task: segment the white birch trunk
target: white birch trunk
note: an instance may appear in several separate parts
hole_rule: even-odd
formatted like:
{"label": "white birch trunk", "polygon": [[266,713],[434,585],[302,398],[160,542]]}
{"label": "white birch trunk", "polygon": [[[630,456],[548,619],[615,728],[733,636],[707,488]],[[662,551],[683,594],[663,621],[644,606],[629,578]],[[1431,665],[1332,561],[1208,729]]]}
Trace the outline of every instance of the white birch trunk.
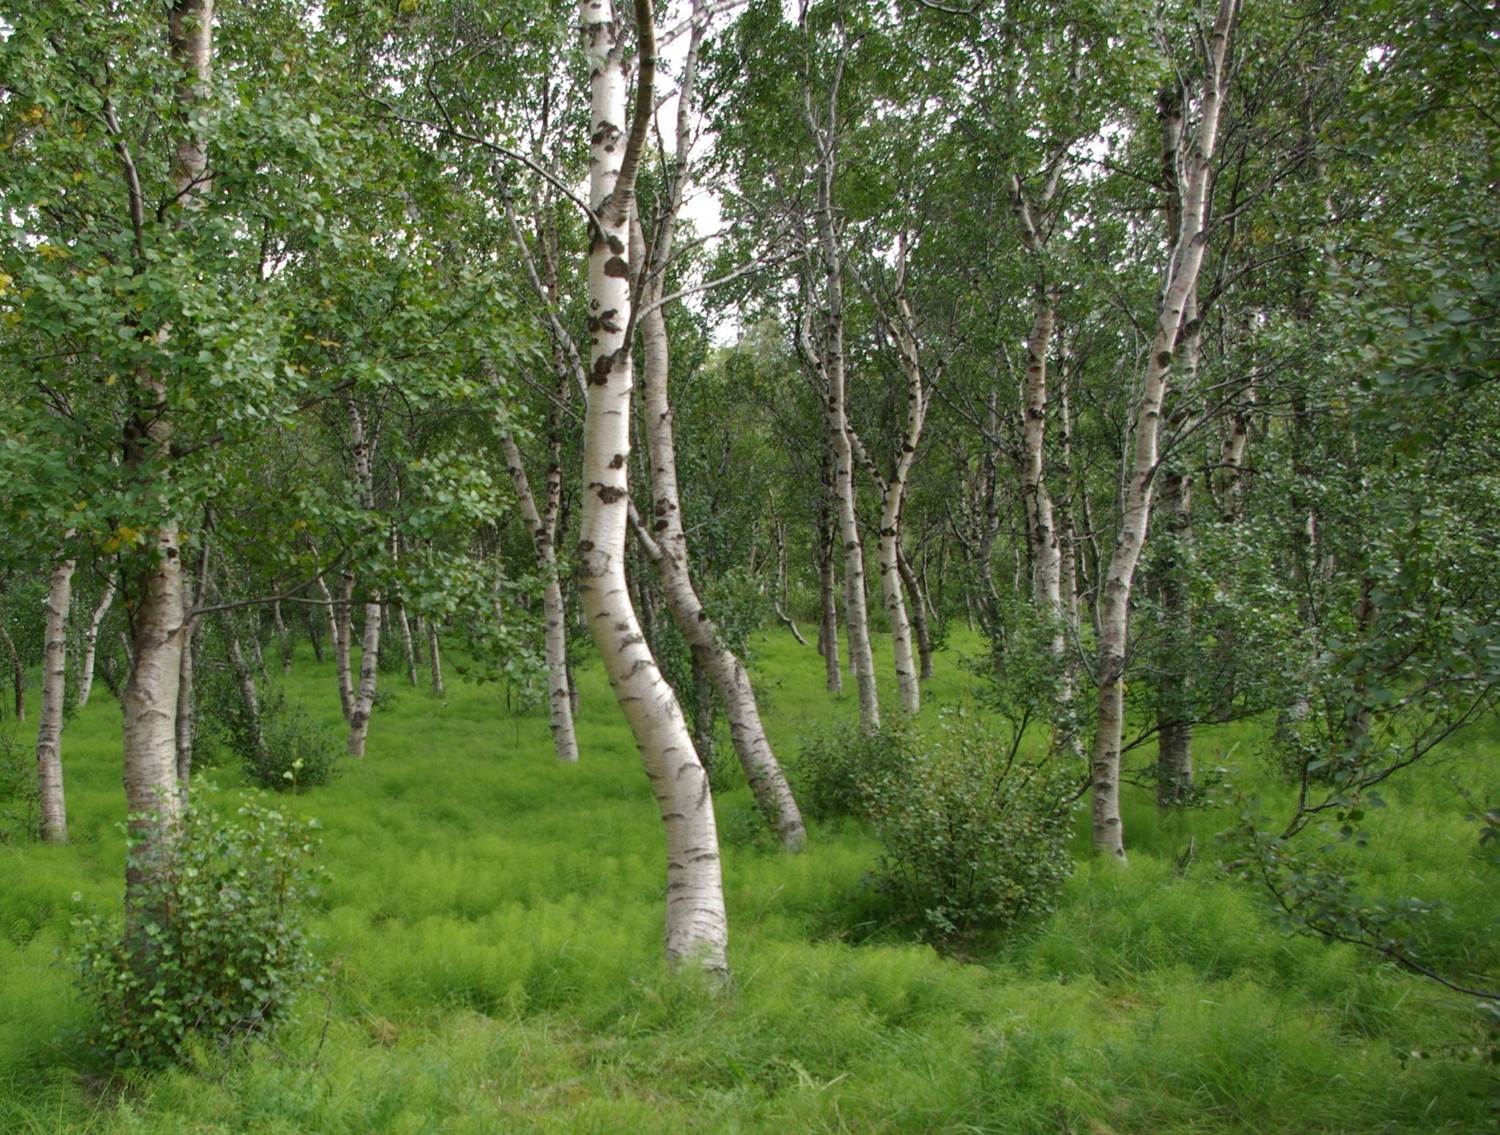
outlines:
{"label": "white birch trunk", "polygon": [[67,624],[70,608],[75,560],[68,559],[58,563],[51,574],[46,602],[43,676],[38,717],[37,759],[41,833],[43,841],[63,843],[68,841],[61,755],[61,737],[65,696]]}
{"label": "white birch trunk", "polygon": [[631,269],[627,258],[635,179],[652,109],[655,54],[650,0],[637,0],[639,77],[634,120],[626,134],[626,65],[610,0],[580,0],[582,39],[590,73],[590,203],[593,214],[587,267],[591,341],[583,448],[583,490],[578,575],[581,597],[588,624],[618,702],[632,730],[659,806],[667,838],[666,953],[669,966],[695,965],[715,974],[727,974],[727,927],[717,835],[709,785],[676,696],[659,671],[630,602],[625,574],[630,410],[633,370],[628,331],[632,324]]}
{"label": "white birch trunk", "polygon": [[1125,860],[1123,829],[1119,808],[1119,777],[1124,709],[1123,682],[1131,591],[1148,526],[1158,454],[1162,407],[1185,312],[1195,291],[1207,243],[1204,222],[1221,106],[1228,79],[1226,60],[1239,0],[1220,0],[1207,54],[1198,128],[1191,152],[1187,154],[1180,223],[1176,233],[1135,419],[1132,467],[1124,489],[1119,529],[1099,596],[1099,622],[1097,727],[1092,762],[1092,826],[1095,851]]}
{"label": "white birch trunk", "polygon": [[76,697],[77,707],[80,711],[88,704],[91,694],[95,671],[98,637],[101,625],[113,601],[116,590],[115,580],[112,576],[106,583],[105,588],[85,630],[83,641],[83,656],[79,671]]}
{"label": "white birch trunk", "polygon": [[507,432],[501,438],[508,469],[514,485],[524,518],[531,532],[543,578],[544,646],[549,688],[548,703],[550,728],[557,760],[564,763],[576,763],[579,759],[567,669],[566,614],[556,556],[555,497],[549,490],[547,517],[537,506],[519,449],[511,435]]}
{"label": "white birch trunk", "polygon": [[429,618],[426,622],[429,667],[432,692],[439,697],[445,697],[445,687],[440,642],[435,620]]}
{"label": "white birch trunk", "polygon": [[[359,685],[350,703],[347,755],[363,759],[370,717],[377,689],[378,673],[378,655],[382,622],[382,603],[379,594],[371,594],[363,605],[363,615]],[[374,512],[375,504],[372,466],[374,442],[366,436],[363,418],[352,397],[346,404],[351,430],[351,441],[356,491],[360,506],[368,512]],[[341,685],[349,679],[349,639],[353,630],[346,621],[341,656]],[[353,576],[346,574],[346,594],[345,617],[347,621]]]}
{"label": "white birch trunk", "polygon": [[[175,730],[184,636],[183,568],[176,517],[164,517],[152,535],[154,562],[133,574],[132,669],[123,697],[123,777],[131,833],[145,851],[126,872],[126,910],[140,917],[140,888],[155,876],[157,865],[173,843],[182,804],[177,790]],[[178,73],[174,99],[185,120],[207,95],[212,59],[213,0],[177,0],[169,12],[169,50]],[[138,468],[165,458],[170,450],[172,424],[166,410],[169,399],[165,380],[151,373],[141,375],[136,393],[139,400],[126,430],[126,464]],[[180,209],[194,210],[205,187],[207,164],[204,140],[187,131],[178,143],[171,178]],[[158,337],[164,342],[170,338],[170,328],[162,327]]]}
{"label": "white birch trunk", "polygon": [[[690,554],[683,524],[677,472],[674,419],[670,394],[670,351],[663,302],[677,214],[689,183],[696,63],[706,23],[702,0],[697,0],[678,98],[677,165],[649,257],[638,221],[632,229],[648,274],[642,293],[643,308],[638,317],[643,343],[643,406],[653,494],[650,540],[644,541],[674,621],[693,654],[696,674],[706,675],[724,705],[733,745],[761,812],[786,851],[801,851],[807,837],[798,806],[765,731],[749,676],[739,657],[727,646],[701,600],[692,579]],[[705,726],[699,733],[711,741],[711,731]],[[699,697],[699,706],[707,709],[709,698]]]}

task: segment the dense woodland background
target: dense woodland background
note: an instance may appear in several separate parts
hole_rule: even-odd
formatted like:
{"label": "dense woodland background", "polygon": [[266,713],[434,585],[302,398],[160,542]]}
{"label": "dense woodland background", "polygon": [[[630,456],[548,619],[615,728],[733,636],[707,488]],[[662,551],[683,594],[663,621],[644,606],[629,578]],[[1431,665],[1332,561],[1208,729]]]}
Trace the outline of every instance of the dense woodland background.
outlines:
{"label": "dense woodland background", "polygon": [[1496,686],[1499,670],[1500,14],[1492,3],[800,3],[363,4],[193,0],[127,4],[34,2],[0,7],[0,652],[11,686],[0,716],[0,1126],[20,1131],[336,1130],[1475,1131],[1493,1127],[1500,1020]]}

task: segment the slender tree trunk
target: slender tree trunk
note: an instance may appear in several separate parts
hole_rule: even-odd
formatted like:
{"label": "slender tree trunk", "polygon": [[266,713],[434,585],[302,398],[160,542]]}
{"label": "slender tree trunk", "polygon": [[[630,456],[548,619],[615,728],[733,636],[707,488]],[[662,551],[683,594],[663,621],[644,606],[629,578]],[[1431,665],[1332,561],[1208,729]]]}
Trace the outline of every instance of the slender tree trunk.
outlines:
{"label": "slender tree trunk", "polygon": [[825,661],[825,680],[827,689],[833,693],[842,693],[843,683],[838,634],[837,574],[835,560],[837,529],[830,503],[832,496],[832,456],[830,452],[825,455],[824,495],[820,504],[819,545],[820,620],[818,639],[819,649]]}
{"label": "slender tree trunk", "polygon": [[[369,595],[364,605],[358,690],[351,703],[346,751],[350,757],[363,758],[370,717],[377,689],[379,648],[382,622],[382,601],[379,593]],[[351,397],[345,404],[350,423],[355,485],[360,506],[368,513],[374,513],[375,503],[373,473],[374,439],[367,437],[363,417],[357,404]],[[346,598],[352,589],[352,574],[345,573]],[[347,652],[349,644],[346,636],[344,671],[341,680],[347,675]],[[345,635],[351,634],[346,622]]]}
{"label": "slender tree trunk", "polygon": [[[1098,694],[1097,726],[1092,764],[1092,823],[1095,851],[1125,860],[1123,829],[1119,808],[1119,778],[1124,709],[1124,677],[1130,596],[1150,516],[1163,401],[1186,311],[1195,292],[1207,241],[1204,220],[1221,107],[1228,80],[1226,58],[1239,0],[1221,0],[1207,48],[1198,130],[1191,152],[1184,155],[1185,176],[1180,223],[1173,237],[1173,249],[1135,419],[1132,469],[1124,490],[1119,529],[1099,598],[1100,636],[1097,668]],[[1181,133],[1181,103],[1164,115],[1164,131]]]}
{"label": "slender tree trunk", "polygon": [[[324,661],[323,645],[321,634],[315,613],[309,609],[306,615],[306,623],[310,642],[316,662],[320,664]],[[328,597],[326,585],[322,585],[321,576],[318,581],[321,590],[324,596]]]}
{"label": "slender tree trunk", "polygon": [[40,699],[38,737],[36,747],[42,839],[48,842],[64,843],[68,841],[61,755],[61,737],[66,687],[66,658],[67,624],[71,603],[72,583],[75,561],[68,559],[58,563],[51,574],[46,604],[43,679]]}
{"label": "slender tree trunk", "polygon": [[560,484],[560,477],[549,476],[549,491],[545,515],[537,506],[519,449],[508,432],[502,438],[507,465],[526,522],[531,532],[543,581],[544,648],[549,688],[549,722],[556,758],[563,763],[577,763],[579,755],[574,724],[567,663],[566,614],[555,548],[556,493],[551,490],[551,484]]}
{"label": "slender tree trunk", "polygon": [[204,532],[201,541],[196,583],[184,579],[183,637],[179,677],[179,692],[175,725],[176,771],[179,792],[185,804],[188,799],[196,736],[195,668],[197,647],[201,637],[201,621],[193,616],[192,610],[202,598],[210,594],[209,567],[208,514],[205,514]]}
{"label": "slender tree trunk", "polygon": [[920,680],[930,680],[933,675],[933,654],[926,610],[925,594],[903,551],[897,544],[897,565],[903,585],[912,602],[912,624],[915,635],[920,668]]}
{"label": "slender tree trunk", "polygon": [[351,646],[352,632],[352,602],[354,587],[354,577],[351,569],[346,569],[341,576],[341,590],[339,600],[335,603],[320,575],[317,582],[329,604],[327,610],[341,706],[346,722],[353,720],[355,693],[352,675]]}
{"label": "slender tree trunk", "polygon": [[922,435],[928,403],[915,333],[915,316],[905,292],[905,248],[903,240],[898,258],[896,316],[886,320],[887,329],[896,344],[899,363],[907,386],[907,413],[899,453],[890,477],[883,482],[878,557],[882,596],[891,631],[898,690],[903,710],[911,715],[919,711],[921,699],[918,668],[912,646],[912,630],[900,571],[901,549],[901,523],[906,486]]}
{"label": "slender tree trunk", "polygon": [[760,810],[786,850],[797,851],[805,844],[805,830],[796,801],[767,737],[749,677],[740,659],[726,644],[701,601],[692,580],[688,547],[682,523],[677,481],[673,419],[668,386],[670,370],[666,324],[658,299],[661,285],[648,288],[644,297],[648,307],[639,322],[644,346],[643,398],[654,495],[652,529],[648,550],[673,619],[693,653],[695,663],[711,680],[728,716],[732,741]]}
{"label": "slender tree trunk", "polygon": [[440,644],[436,621],[430,617],[426,622],[428,653],[431,687],[434,694],[439,697],[445,697],[445,687]]}
{"label": "slender tree trunk", "polygon": [[863,542],[857,517],[853,446],[847,414],[842,252],[834,218],[833,187],[836,168],[837,83],[830,93],[825,121],[820,122],[812,107],[810,90],[805,92],[807,122],[822,153],[818,171],[816,217],[823,281],[820,344],[813,346],[811,328],[803,326],[804,353],[817,369],[823,386],[825,421],[832,455],[837,522],[844,551],[845,614],[850,662],[859,691],[861,728],[872,731],[880,726],[879,700],[867,616]]}
{"label": "slender tree trunk", "polygon": [[415,687],[418,685],[418,679],[412,630],[404,601],[396,605],[397,619],[409,686]]}
{"label": "slender tree trunk", "polygon": [[237,632],[231,626],[227,632],[229,658],[239,686],[250,735],[251,745],[258,760],[265,757],[265,745],[259,696],[254,673],[247,661]]}
{"label": "slender tree trunk", "polygon": [[83,642],[83,657],[79,672],[76,699],[80,712],[89,703],[94,677],[98,637],[101,625],[113,601],[116,590],[115,580],[111,577],[106,583],[105,588],[85,630]]}
{"label": "slender tree trunk", "polygon": [[624,571],[629,497],[627,470],[633,362],[626,331],[631,326],[632,295],[628,245],[636,176],[654,104],[655,46],[650,0],[637,0],[638,78],[634,117],[625,133],[626,73],[618,23],[610,0],[579,0],[583,45],[590,72],[590,204],[593,211],[588,258],[591,343],[583,445],[583,492],[577,578],[589,627],[619,704],[631,728],[660,808],[667,844],[666,956],[670,966],[695,965],[715,974],[727,974],[728,923],[723,894],[719,850],[709,784],[675,693],[662,677],[631,604]]}

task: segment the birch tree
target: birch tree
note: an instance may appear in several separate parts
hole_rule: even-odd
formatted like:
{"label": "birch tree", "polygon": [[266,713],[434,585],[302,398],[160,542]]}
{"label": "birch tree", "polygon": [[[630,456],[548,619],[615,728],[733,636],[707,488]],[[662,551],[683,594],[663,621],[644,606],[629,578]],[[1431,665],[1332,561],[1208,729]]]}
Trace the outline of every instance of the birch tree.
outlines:
{"label": "birch tree", "polygon": [[691,734],[674,692],[661,676],[631,603],[624,571],[629,504],[628,471],[633,363],[630,345],[635,316],[631,286],[630,229],[642,152],[654,107],[655,41],[651,0],[636,0],[636,89],[633,115],[626,119],[628,62],[620,22],[609,0],[581,0],[579,11],[591,90],[588,278],[590,345],[583,459],[583,491],[578,576],[584,611],[615,695],[631,727],[659,805],[667,839],[666,955],[670,966],[697,965],[712,973],[727,974],[727,928],[717,835],[707,776],[694,749]]}
{"label": "birch tree", "polygon": [[1207,244],[1206,215],[1222,102],[1229,83],[1229,46],[1238,13],[1238,0],[1220,0],[1203,57],[1204,72],[1197,100],[1198,119],[1191,143],[1182,153],[1182,205],[1177,231],[1170,233],[1171,250],[1139,398],[1132,424],[1133,447],[1121,504],[1120,522],[1099,599],[1100,630],[1096,671],[1098,688],[1097,717],[1091,769],[1093,842],[1096,852],[1125,860],[1125,849],[1119,805],[1120,752],[1124,720],[1124,674],[1131,593],[1149,522],[1157,472],[1163,402],[1194,296]]}
{"label": "birch tree", "polygon": [[671,365],[665,312],[669,271],[678,216],[690,184],[695,133],[697,61],[708,18],[706,5],[699,0],[692,11],[688,47],[679,88],[673,165],[649,245],[637,223],[633,251],[639,250],[639,322],[643,346],[643,402],[651,477],[650,519],[635,528],[654,565],[674,621],[693,654],[696,671],[705,672],[723,703],[729,720],[732,742],[762,813],[786,850],[799,851],[806,839],[799,808],[768,740],[746,668],[722,638],[694,583],[678,485],[674,416],[669,389]]}

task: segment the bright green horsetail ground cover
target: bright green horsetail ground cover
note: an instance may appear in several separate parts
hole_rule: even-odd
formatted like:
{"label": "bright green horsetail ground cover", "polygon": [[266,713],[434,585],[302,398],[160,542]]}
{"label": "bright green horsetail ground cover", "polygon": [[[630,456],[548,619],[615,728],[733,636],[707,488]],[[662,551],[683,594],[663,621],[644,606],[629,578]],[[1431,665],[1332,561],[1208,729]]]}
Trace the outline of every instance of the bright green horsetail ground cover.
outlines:
{"label": "bright green horsetail ground cover", "polygon": [[[1471,1003],[1349,949],[1285,935],[1270,918],[1263,895],[1225,877],[1215,834],[1235,820],[1233,804],[1163,819],[1141,789],[1127,799],[1128,869],[1089,862],[1086,837],[1058,912],[1014,937],[953,960],[880,928],[865,879],[879,847],[857,824],[813,825],[808,853],[788,859],[764,839],[743,786],[718,794],[735,984],[717,999],[666,975],[660,957],[663,842],[655,810],[627,732],[596,668],[585,671],[578,768],[556,766],[541,712],[509,713],[502,690],[451,679],[446,702],[383,675],[394,698],[375,718],[366,762],[348,765],[332,785],[280,803],[323,822],[330,887],[312,923],[330,975],[273,1035],[227,1052],[202,1052],[195,1067],[107,1086],[90,1072],[69,1036],[83,1018],[64,957],[76,909],[119,904],[123,857],[118,708],[104,690],[64,733],[71,847],[0,846],[0,1132],[342,1133],[649,1132],[1446,1132],[1494,1130],[1497,1071],[1474,1059],[1409,1054],[1475,1044],[1479,1027]],[[1484,857],[1453,782],[1494,799],[1500,731],[1488,725],[1387,793],[1392,804],[1371,822],[1367,882],[1375,893],[1420,895],[1446,904],[1429,953],[1479,972],[1500,970],[1496,866]],[[798,737],[853,706],[823,693],[817,654],[780,634],[760,640],[756,661],[773,740],[794,769]],[[1251,727],[1202,734],[1200,763],[1226,763],[1239,790],[1274,795]],[[301,658],[288,690],[332,726],[339,720],[332,669]],[[974,699],[959,645],[941,656],[922,719]],[[248,794],[236,769],[206,770],[194,791],[222,808]]]}

